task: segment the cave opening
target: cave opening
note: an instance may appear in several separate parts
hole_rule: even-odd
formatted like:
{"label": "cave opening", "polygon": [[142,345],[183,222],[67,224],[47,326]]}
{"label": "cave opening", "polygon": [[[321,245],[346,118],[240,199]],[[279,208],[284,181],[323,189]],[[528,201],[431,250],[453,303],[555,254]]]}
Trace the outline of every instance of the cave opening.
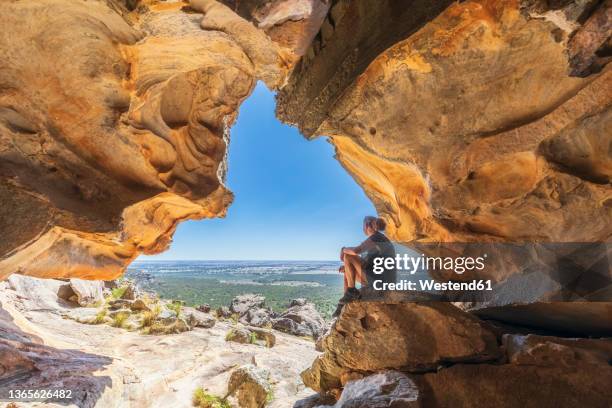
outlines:
{"label": "cave opening", "polygon": [[275,117],[275,95],[260,82],[246,101],[241,105],[238,117],[231,130],[231,137],[228,149],[228,169],[226,185],[234,194],[234,200],[225,218],[181,222],[169,250],[154,256],[142,256],[137,260],[335,260],[340,246],[359,242],[362,238],[362,220],[365,215],[377,213],[360,187],[341,166],[334,156],[334,147],[323,137],[308,141],[295,128],[282,123]]}
{"label": "cave opening", "polygon": [[334,147],[323,137],[308,141],[297,129],[282,123],[275,116],[275,96],[262,84],[258,84],[249,98],[241,105],[238,117],[231,131],[225,185],[235,194],[225,218],[185,221],[179,225],[168,251],[152,256],[141,256],[129,266],[126,275],[163,298],[180,299],[189,304],[209,304],[214,307],[226,306],[234,297],[248,293],[262,294],[271,308],[281,311],[290,299],[305,298],[314,301],[323,315],[329,317],[335,308],[335,301],[342,295],[343,279],[337,272],[340,265],[338,254],[342,246],[356,245],[363,240],[362,221],[364,216],[376,214],[374,207],[360,187],[334,157]]}

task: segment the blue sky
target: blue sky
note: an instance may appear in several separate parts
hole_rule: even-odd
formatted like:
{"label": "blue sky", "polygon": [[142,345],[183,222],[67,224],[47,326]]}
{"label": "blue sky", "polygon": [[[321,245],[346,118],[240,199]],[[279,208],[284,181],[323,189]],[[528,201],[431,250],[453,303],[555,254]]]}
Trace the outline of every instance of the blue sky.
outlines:
{"label": "blue sky", "polygon": [[195,259],[218,260],[337,260],[340,246],[357,244],[364,239],[361,227],[363,216],[370,214],[375,215],[375,210],[361,189],[333,157],[334,150],[324,137],[309,142],[300,135],[297,129],[280,123],[274,115],[274,95],[260,83],[241,107],[238,118],[231,132],[227,186],[235,193],[235,201],[230,207],[226,218],[185,222],[180,225],[169,250],[157,256],[141,256],[138,260],[190,260]]}

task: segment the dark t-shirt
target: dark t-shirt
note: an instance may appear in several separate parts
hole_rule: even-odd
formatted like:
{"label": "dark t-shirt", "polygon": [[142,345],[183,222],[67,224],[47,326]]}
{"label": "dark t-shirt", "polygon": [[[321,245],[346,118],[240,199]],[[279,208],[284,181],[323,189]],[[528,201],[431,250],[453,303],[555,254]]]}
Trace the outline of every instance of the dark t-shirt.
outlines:
{"label": "dark t-shirt", "polygon": [[362,256],[362,265],[368,282],[368,286],[370,286],[374,280],[381,280],[384,282],[395,282],[397,273],[395,267],[388,269],[385,268],[383,274],[377,274],[373,273],[375,258],[385,258],[395,258],[396,254],[395,249],[391,241],[381,232],[376,232],[369,237],[357,248],[357,252]]}

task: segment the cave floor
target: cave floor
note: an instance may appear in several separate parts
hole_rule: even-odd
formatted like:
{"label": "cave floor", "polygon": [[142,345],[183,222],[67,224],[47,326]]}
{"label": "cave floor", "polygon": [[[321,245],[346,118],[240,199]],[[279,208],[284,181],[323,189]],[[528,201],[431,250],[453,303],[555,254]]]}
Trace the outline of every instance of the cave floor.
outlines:
{"label": "cave floor", "polygon": [[[87,401],[77,406],[116,407],[192,407],[192,393],[200,386],[212,394],[222,396],[226,393],[230,372],[235,367],[255,361],[257,365],[269,370],[274,397],[269,406],[278,408],[292,406],[295,401],[313,393],[302,384],[299,374],[310,365],[317,355],[312,341],[275,331],[276,345],[272,348],[251,344],[241,344],[225,341],[225,336],[232,326],[230,321],[218,321],[212,329],[197,328],[191,331],[172,335],[146,335],[104,325],[87,325],[62,317],[68,309],[38,289],[33,299],[10,289],[5,281],[0,289],[0,299],[6,318],[24,334],[39,342],[43,339],[50,350],[39,357],[50,367],[45,374],[48,384],[61,387],[62,383],[85,390]],[[72,362],[64,356],[58,359],[56,355],[67,350],[76,350],[79,354]],[[92,364],[89,375],[70,372],[73,363],[80,368]],[[19,403],[19,407],[26,406],[38,407],[67,406],[39,403]],[[36,379],[31,379],[30,385],[36,385]]]}

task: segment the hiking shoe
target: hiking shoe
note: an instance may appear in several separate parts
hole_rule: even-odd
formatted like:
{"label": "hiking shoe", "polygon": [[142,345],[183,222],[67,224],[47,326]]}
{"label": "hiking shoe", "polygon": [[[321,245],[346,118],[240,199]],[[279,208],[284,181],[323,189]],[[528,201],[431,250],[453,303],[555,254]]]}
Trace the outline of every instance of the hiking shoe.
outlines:
{"label": "hiking shoe", "polygon": [[360,299],[361,295],[360,291],[358,289],[354,288],[349,288],[345,293],[344,295],[339,301],[340,304],[344,304]]}

